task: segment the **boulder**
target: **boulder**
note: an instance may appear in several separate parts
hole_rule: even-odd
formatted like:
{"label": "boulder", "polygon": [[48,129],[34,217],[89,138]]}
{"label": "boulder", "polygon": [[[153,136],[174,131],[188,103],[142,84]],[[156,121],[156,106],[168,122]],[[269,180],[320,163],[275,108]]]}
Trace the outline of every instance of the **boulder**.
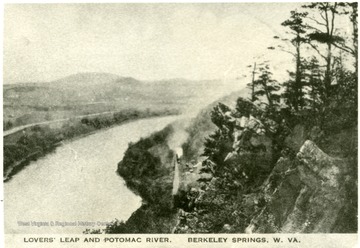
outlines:
{"label": "boulder", "polygon": [[306,135],[305,128],[304,126],[299,124],[295,126],[290,135],[285,138],[285,145],[295,151],[299,151],[300,148],[304,143],[306,139]]}
{"label": "boulder", "polygon": [[347,161],[337,158],[332,157],[323,152],[314,142],[307,140],[301,147],[299,152],[293,160],[286,158],[280,158],[268,179],[264,182],[263,189],[264,196],[266,203],[261,214],[252,219],[251,223],[256,226],[251,228],[256,233],[270,232],[293,233],[328,233],[333,231],[338,224],[338,220],[342,218],[347,205],[350,204],[346,199],[346,193],[345,188],[347,168]]}

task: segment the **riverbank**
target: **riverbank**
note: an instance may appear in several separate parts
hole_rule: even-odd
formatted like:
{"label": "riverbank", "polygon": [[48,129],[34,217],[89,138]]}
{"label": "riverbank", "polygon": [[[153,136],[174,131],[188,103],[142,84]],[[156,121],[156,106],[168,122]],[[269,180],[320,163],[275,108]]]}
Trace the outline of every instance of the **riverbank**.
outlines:
{"label": "riverbank", "polygon": [[115,221],[110,225],[108,225],[105,231],[107,233],[171,233],[177,221],[177,211],[173,205],[173,199],[172,192],[174,173],[174,159],[175,155],[168,145],[169,140],[174,133],[174,126],[168,125],[167,127],[134,144],[130,144],[125,154],[123,159],[118,165],[118,174],[126,181],[126,185],[143,199],[143,203],[141,207],[134,212],[126,222],[120,221]]}
{"label": "riverbank", "polygon": [[19,172],[31,162],[53,151],[65,141],[69,141],[83,137],[105,129],[110,128],[116,125],[122,125],[132,121],[141,119],[179,114],[177,110],[151,111],[126,110],[112,114],[112,115],[101,117],[86,117],[79,120],[71,120],[68,122],[63,124],[59,127],[45,126],[35,126],[27,128],[19,132],[4,137],[4,154],[3,181],[6,182],[10,180],[13,176]]}
{"label": "riverbank", "polygon": [[[87,228],[96,229],[105,229],[107,224],[116,218],[125,221],[142,205],[142,199],[127,187],[125,181],[116,172],[118,163],[123,157],[130,143],[135,143],[143,137],[148,137],[151,133],[161,130],[170,123],[180,118],[180,116],[164,116],[166,117],[151,118],[138,120],[97,132],[91,135],[65,142],[51,153],[34,161],[4,185],[4,206],[6,215],[5,230],[7,234],[82,234]],[[64,222],[72,222],[76,221],[95,222],[96,226],[51,226],[43,227],[19,226],[17,221],[25,221],[27,220],[37,220],[45,222],[55,221]]]}

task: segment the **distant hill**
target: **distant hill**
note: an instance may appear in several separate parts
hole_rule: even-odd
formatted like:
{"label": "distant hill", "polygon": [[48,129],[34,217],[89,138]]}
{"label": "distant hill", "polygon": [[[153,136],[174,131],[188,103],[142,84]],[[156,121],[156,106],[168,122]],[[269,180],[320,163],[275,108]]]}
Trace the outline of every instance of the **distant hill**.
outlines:
{"label": "distant hill", "polygon": [[115,81],[119,79],[121,79],[121,77],[115,74],[105,73],[101,73],[91,72],[89,73],[81,73],[73,74],[63,78],[53,81],[52,84],[61,83],[61,84],[70,83],[80,83],[84,82],[93,83],[102,83],[106,82]]}
{"label": "distant hill", "polygon": [[151,109],[155,110],[164,109],[177,109],[184,112],[196,112],[201,108],[207,105],[213,100],[227,93],[221,91],[223,83],[219,80],[212,80],[194,81],[180,78],[147,82],[138,80],[130,77],[122,77],[114,74],[102,73],[78,73],[50,82],[6,84],[3,87],[4,120],[13,122],[15,126],[47,120],[52,120],[62,118],[67,118],[78,115],[89,114],[110,111],[117,111],[127,109]]}
{"label": "distant hill", "polygon": [[97,73],[79,73],[54,81],[46,83],[24,83],[9,85],[4,85],[4,103],[18,105],[18,104],[56,106],[71,105],[78,103],[89,103],[93,102],[117,100],[117,98],[124,95],[124,86],[133,87],[138,81],[132,78],[124,78],[113,74]]}
{"label": "distant hill", "polygon": [[165,80],[149,82],[143,82],[130,77],[121,77],[115,74],[99,73],[78,73],[61,79],[46,83],[24,83],[4,85],[4,103],[18,105],[44,105],[48,106],[69,105],[76,103],[86,103],[103,101],[108,102],[112,101],[125,103],[132,100],[140,103],[149,99],[157,99],[163,102],[171,102],[181,100],[185,98],[190,97],[197,93],[215,88],[218,81],[192,81],[184,79]]}

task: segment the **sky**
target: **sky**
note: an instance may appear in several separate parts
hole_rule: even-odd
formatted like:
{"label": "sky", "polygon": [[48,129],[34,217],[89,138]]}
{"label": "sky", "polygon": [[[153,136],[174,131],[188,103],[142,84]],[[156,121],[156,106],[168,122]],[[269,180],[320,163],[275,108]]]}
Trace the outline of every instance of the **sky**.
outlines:
{"label": "sky", "polygon": [[264,60],[270,60],[273,67],[275,77],[280,77],[287,74],[286,70],[293,68],[291,55],[266,49],[274,42],[273,36],[282,36],[284,29],[280,24],[289,17],[289,11],[300,7],[301,3],[261,3],[247,4],[243,3],[219,4],[118,4],[6,4],[4,10],[4,83],[51,81],[76,73],[91,72],[101,72],[136,78],[140,80],[156,80],[174,78],[184,78],[193,80],[210,79],[232,80],[246,76],[250,79],[250,70],[247,65]]}

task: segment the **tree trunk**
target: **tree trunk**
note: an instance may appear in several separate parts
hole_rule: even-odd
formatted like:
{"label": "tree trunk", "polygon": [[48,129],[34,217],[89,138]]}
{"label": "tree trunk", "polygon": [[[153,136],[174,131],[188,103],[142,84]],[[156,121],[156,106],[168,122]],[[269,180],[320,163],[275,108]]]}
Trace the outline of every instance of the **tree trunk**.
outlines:
{"label": "tree trunk", "polygon": [[325,77],[324,81],[325,85],[325,94],[326,98],[329,98],[331,94],[331,81],[332,79],[331,74],[331,70],[332,52],[332,47],[331,42],[329,42],[327,43],[328,47],[327,51],[326,66]]}
{"label": "tree trunk", "polygon": [[356,76],[358,73],[358,30],[357,19],[357,15],[358,7],[356,2],[354,3],[352,3],[352,7],[353,11],[351,16],[351,20],[353,25],[353,42],[354,50],[355,64]]}
{"label": "tree trunk", "polygon": [[253,103],[256,99],[255,98],[255,87],[254,83],[255,79],[256,67],[256,63],[255,61],[253,70],[252,75],[252,101]]}
{"label": "tree trunk", "polygon": [[[294,107],[297,112],[300,106],[300,108],[302,107],[301,100],[302,97],[301,94],[302,89],[301,84],[301,69],[300,48],[300,43],[298,42],[296,49],[297,54],[296,55],[296,68],[295,81],[295,85],[294,89],[295,97]],[[298,38],[299,40],[299,37]]]}

